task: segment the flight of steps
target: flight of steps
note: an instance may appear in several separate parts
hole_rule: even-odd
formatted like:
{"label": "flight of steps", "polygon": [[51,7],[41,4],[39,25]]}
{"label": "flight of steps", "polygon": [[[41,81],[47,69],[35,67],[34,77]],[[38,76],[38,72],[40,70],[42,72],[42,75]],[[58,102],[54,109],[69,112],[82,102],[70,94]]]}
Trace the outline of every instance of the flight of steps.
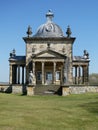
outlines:
{"label": "flight of steps", "polygon": [[34,89],[34,95],[61,95],[62,94],[62,90],[60,86],[58,85],[36,85]]}

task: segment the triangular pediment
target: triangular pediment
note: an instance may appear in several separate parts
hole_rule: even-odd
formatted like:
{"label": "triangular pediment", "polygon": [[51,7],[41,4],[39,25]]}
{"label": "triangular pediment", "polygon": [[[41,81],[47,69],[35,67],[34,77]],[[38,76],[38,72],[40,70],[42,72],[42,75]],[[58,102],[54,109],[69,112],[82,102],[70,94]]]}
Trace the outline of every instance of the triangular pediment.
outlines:
{"label": "triangular pediment", "polygon": [[49,53],[49,52],[45,52],[47,53],[44,53],[40,55],[36,56],[39,57],[56,57],[56,55],[52,54]]}
{"label": "triangular pediment", "polygon": [[64,55],[49,49],[50,50],[46,49],[48,50],[45,50],[35,55],[33,58],[65,58],[67,56]]}

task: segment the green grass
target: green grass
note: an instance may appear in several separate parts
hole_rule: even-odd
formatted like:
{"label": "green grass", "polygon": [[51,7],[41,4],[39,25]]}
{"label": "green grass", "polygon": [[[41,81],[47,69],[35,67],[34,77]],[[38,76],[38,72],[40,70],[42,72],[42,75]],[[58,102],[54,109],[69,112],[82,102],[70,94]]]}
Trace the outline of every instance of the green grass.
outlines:
{"label": "green grass", "polygon": [[0,93],[0,130],[98,130],[98,94],[86,94],[74,95],[70,95],[65,97],[59,96],[32,96],[34,97],[25,96]]}

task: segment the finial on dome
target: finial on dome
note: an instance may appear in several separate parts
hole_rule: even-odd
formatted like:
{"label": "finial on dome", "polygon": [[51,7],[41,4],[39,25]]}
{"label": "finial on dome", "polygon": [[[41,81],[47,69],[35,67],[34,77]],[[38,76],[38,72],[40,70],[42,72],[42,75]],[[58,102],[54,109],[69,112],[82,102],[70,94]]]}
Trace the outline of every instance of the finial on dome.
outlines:
{"label": "finial on dome", "polygon": [[72,33],[69,25],[68,25],[66,33],[68,38],[70,38],[70,37]]}
{"label": "finial on dome", "polygon": [[27,34],[29,38],[30,36],[31,34],[32,36],[32,29],[29,24],[27,31]]}
{"label": "finial on dome", "polygon": [[48,12],[49,13],[46,13],[47,22],[48,21],[52,21],[53,16],[54,18],[54,13],[53,15],[51,8]]}

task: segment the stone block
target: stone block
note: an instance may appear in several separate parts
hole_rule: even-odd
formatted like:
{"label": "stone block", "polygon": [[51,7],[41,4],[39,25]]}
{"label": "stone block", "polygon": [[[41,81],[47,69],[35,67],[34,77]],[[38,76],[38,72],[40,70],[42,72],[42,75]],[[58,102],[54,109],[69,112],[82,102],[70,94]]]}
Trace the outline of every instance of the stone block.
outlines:
{"label": "stone block", "polygon": [[34,94],[34,87],[32,86],[27,86],[27,95],[29,96],[33,96]]}
{"label": "stone block", "polygon": [[62,96],[66,96],[70,94],[69,87],[63,87],[62,90]]}
{"label": "stone block", "polygon": [[12,93],[15,94],[23,94],[23,85],[13,85],[12,88]]}

